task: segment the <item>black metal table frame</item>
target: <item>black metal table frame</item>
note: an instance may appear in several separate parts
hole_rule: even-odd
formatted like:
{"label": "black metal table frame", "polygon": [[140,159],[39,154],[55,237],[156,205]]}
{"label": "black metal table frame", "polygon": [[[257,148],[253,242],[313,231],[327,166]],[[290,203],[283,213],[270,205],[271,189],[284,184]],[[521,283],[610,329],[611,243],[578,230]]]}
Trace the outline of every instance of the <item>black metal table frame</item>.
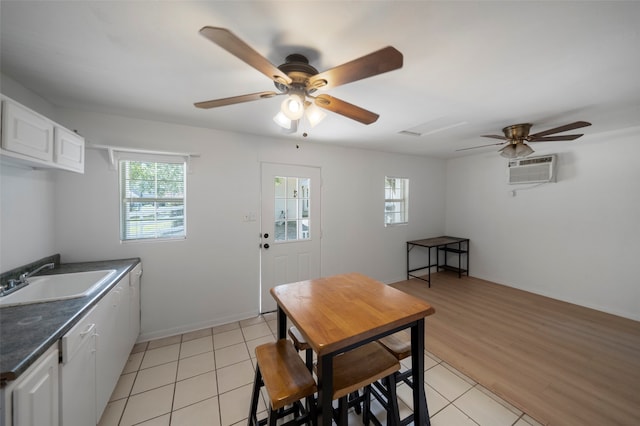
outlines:
{"label": "black metal table frame", "polygon": [[[417,320],[358,342],[334,352],[319,356],[317,364],[319,424],[325,426],[332,425],[333,416],[332,399],[332,392],[326,390],[333,389],[333,357],[354,348],[410,327],[411,343],[412,377],[413,383],[424,383],[424,352],[425,318]],[[413,424],[420,426],[430,426],[430,422],[424,386],[415,386],[413,394],[414,419],[421,419]],[[287,317],[285,312],[278,304],[277,317],[278,339],[287,338]]]}
{"label": "black metal table frame", "polygon": [[[449,245],[457,244],[458,248],[450,251],[458,252],[459,267],[456,269],[460,278],[463,272],[469,275],[469,238],[450,237],[444,236],[433,238],[410,241],[407,242],[407,279],[416,278],[428,282],[429,288],[431,283],[431,268],[436,267],[438,271],[444,265],[440,265],[439,258],[439,253],[438,249],[443,248],[447,249]],[[410,258],[409,253],[415,246],[427,248],[428,256],[428,265],[410,269]],[[412,274],[412,272],[420,271],[426,269],[428,270],[426,279],[422,276]],[[436,263],[432,265],[431,256],[431,250],[436,248]],[[462,254],[466,253],[466,269],[462,269]],[[466,243],[466,251],[462,250],[462,243]],[[446,266],[446,258],[447,254],[445,249],[445,264]]]}

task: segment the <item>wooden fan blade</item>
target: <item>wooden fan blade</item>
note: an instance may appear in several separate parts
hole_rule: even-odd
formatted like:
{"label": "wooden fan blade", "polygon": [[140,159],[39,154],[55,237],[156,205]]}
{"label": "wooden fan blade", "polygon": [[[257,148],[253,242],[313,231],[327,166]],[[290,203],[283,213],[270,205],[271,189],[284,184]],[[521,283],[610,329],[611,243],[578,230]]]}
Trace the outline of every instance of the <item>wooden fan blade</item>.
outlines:
{"label": "wooden fan blade", "polygon": [[509,139],[504,136],[500,135],[482,135],[482,137],[498,139],[503,140],[507,140]]}
{"label": "wooden fan blade", "polygon": [[334,97],[323,94],[315,97],[315,104],[320,107],[367,125],[375,122],[379,117],[379,115]]}
{"label": "wooden fan blade", "polygon": [[529,135],[529,140],[533,140],[530,138],[534,138],[543,137],[552,134],[589,126],[592,124],[584,121],[579,121],[551,129],[531,135]]}
{"label": "wooden fan blade", "polygon": [[403,67],[403,57],[402,53],[390,46],[384,48],[354,60],[330,69],[310,77],[307,87],[316,89],[320,88],[324,89],[338,86],[380,74]]}
{"label": "wooden fan blade", "polygon": [[562,141],[572,141],[584,135],[582,134],[574,134],[572,135],[563,135],[544,137],[529,137],[528,140],[530,142],[539,142]]}
{"label": "wooden fan blade", "polygon": [[489,144],[477,146],[465,148],[455,150],[457,153],[457,151],[461,151],[473,149],[485,147],[490,146],[502,145],[506,143],[507,142],[503,142],[499,143]]}
{"label": "wooden fan blade", "polygon": [[266,91],[268,92],[261,92],[250,94],[213,100],[198,102],[193,104],[198,108],[207,109],[229,105],[246,102],[253,101],[261,99],[273,97],[283,93],[272,92]]}
{"label": "wooden fan blade", "polygon": [[206,26],[199,30],[199,33],[216,44],[276,82],[288,85],[293,81],[288,76],[251,47],[228,30],[224,28]]}

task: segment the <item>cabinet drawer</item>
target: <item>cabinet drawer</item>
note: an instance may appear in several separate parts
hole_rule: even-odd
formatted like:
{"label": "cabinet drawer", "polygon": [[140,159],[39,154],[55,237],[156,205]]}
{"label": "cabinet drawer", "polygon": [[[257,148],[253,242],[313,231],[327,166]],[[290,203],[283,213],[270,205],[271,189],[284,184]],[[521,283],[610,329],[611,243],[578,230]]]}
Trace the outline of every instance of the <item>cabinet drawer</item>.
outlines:
{"label": "cabinet drawer", "polygon": [[96,328],[94,310],[95,312],[95,307],[82,319],[66,334],[62,338],[60,342],[60,347],[62,358],[62,363],[65,364],[70,361],[78,350],[87,340],[92,338]]}

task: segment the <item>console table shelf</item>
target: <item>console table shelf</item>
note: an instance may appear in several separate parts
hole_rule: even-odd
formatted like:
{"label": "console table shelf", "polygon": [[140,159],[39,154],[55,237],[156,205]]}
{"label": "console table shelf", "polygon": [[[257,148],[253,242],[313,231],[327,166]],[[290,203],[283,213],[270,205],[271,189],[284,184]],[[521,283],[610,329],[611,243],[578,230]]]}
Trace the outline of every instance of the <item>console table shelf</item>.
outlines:
{"label": "console table shelf", "polygon": [[[444,236],[411,241],[407,241],[407,279],[416,278],[428,282],[429,288],[431,281],[431,268],[435,267],[438,270],[446,270],[456,272],[460,278],[465,273],[468,277],[469,269],[469,239],[456,237]],[[410,252],[415,247],[423,247],[427,249],[427,264],[422,266],[414,267],[410,267]],[[448,254],[457,255],[457,266],[449,264]],[[420,275],[413,274],[413,272],[421,271],[427,269],[427,279]],[[432,249],[437,249],[435,256],[435,264],[432,260]],[[440,252],[443,252],[444,263],[440,263]]]}

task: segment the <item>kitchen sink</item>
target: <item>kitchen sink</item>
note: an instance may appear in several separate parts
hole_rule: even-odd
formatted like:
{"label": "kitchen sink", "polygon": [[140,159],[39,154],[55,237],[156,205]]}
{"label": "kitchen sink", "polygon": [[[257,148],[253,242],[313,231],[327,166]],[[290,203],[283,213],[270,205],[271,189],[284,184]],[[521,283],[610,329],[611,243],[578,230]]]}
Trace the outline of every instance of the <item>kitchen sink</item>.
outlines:
{"label": "kitchen sink", "polygon": [[115,274],[115,269],[102,270],[38,276],[30,277],[28,285],[0,298],[0,307],[77,298],[89,295]]}

